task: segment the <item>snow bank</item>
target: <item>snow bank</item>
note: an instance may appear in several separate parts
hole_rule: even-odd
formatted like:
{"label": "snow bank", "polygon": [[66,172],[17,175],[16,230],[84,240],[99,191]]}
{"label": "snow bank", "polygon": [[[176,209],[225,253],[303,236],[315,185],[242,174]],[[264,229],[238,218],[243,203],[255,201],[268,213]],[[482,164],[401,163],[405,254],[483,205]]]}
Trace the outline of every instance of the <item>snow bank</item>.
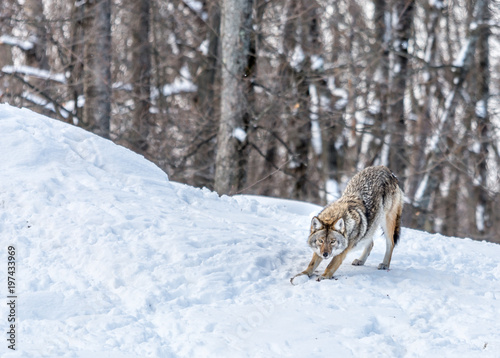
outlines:
{"label": "snow bank", "polygon": [[215,193],[168,181],[167,176],[153,164],[126,149],[74,127],[30,112],[0,104],[0,245],[3,271],[7,266],[7,245],[16,247],[17,340],[15,352],[7,348],[7,279],[4,271],[1,286],[4,303],[0,305],[0,324],[4,337],[0,350],[2,357],[320,357],[328,355],[342,357],[441,357],[446,356],[497,357],[500,350],[500,262],[500,246],[466,239],[451,238],[404,229],[389,272],[375,269],[385,253],[384,240],[377,237],[373,251],[364,268],[348,265],[356,256],[349,256],[333,280],[318,283],[312,280],[297,286],[290,285],[289,278],[306,267],[312,254],[305,244],[310,218],[321,209],[311,204],[253,196],[220,197]]}

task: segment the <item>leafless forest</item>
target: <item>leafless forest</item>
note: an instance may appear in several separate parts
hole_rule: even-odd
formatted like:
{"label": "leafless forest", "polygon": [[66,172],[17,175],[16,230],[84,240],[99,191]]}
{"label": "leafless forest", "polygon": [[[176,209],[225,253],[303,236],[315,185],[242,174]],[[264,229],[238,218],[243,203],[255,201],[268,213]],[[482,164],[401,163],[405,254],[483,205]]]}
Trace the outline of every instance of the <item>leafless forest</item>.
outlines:
{"label": "leafless forest", "polygon": [[387,164],[399,178],[406,195],[403,226],[500,242],[499,148],[500,58],[500,8],[498,0],[204,0],[2,0],[0,7],[0,100],[16,106],[26,107],[95,132],[145,156],[167,172],[171,180],[216,190],[221,194],[257,194],[302,200],[323,204],[338,197],[350,176],[368,165]]}

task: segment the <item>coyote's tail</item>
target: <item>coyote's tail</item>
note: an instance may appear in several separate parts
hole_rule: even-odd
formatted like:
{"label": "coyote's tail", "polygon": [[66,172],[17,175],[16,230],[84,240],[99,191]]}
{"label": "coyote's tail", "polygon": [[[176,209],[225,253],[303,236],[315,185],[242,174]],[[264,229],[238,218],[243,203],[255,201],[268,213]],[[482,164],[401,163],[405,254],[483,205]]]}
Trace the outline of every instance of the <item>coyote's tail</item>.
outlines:
{"label": "coyote's tail", "polygon": [[394,228],[394,232],[393,236],[394,246],[397,244],[400,238],[401,224],[401,220],[403,205],[403,195],[402,191],[398,188],[399,190],[398,201],[396,209],[396,218]]}

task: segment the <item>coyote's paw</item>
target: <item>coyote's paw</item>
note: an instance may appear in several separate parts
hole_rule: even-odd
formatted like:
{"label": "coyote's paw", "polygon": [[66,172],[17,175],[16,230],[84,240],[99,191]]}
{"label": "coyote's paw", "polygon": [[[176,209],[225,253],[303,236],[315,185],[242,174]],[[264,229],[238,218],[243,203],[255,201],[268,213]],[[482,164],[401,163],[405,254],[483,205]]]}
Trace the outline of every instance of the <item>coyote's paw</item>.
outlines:
{"label": "coyote's paw", "polygon": [[378,269],[381,270],[389,270],[389,265],[385,264],[386,263],[382,263],[378,265]]}
{"label": "coyote's paw", "polygon": [[326,279],[332,279],[333,275],[334,274],[325,274],[325,273],[321,275],[315,280],[319,282]]}
{"label": "coyote's paw", "polygon": [[352,265],[356,266],[360,266],[364,265],[364,261],[363,261],[359,259],[355,259],[352,263]]}

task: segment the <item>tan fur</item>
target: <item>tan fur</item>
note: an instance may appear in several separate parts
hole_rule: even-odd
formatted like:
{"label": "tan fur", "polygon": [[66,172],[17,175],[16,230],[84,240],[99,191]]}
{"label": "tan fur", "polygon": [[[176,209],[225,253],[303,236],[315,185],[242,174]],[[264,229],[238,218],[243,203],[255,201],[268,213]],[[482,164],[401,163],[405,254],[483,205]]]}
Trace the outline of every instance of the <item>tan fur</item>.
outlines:
{"label": "tan fur", "polygon": [[353,261],[353,265],[363,265],[368,257],[373,246],[373,235],[378,227],[382,226],[386,239],[386,251],[383,262],[377,267],[381,269],[389,269],[394,247],[399,240],[403,202],[403,194],[398,185],[397,179],[388,168],[380,166],[366,168],[351,179],[340,199],[324,208],[312,221],[308,244],[314,250],[313,258],[306,269],[291,279],[292,284],[295,277],[302,275],[311,276],[323,259],[332,259],[322,275],[317,280],[330,279],[342,263],[349,251],[361,243],[366,245],[361,257]]}

